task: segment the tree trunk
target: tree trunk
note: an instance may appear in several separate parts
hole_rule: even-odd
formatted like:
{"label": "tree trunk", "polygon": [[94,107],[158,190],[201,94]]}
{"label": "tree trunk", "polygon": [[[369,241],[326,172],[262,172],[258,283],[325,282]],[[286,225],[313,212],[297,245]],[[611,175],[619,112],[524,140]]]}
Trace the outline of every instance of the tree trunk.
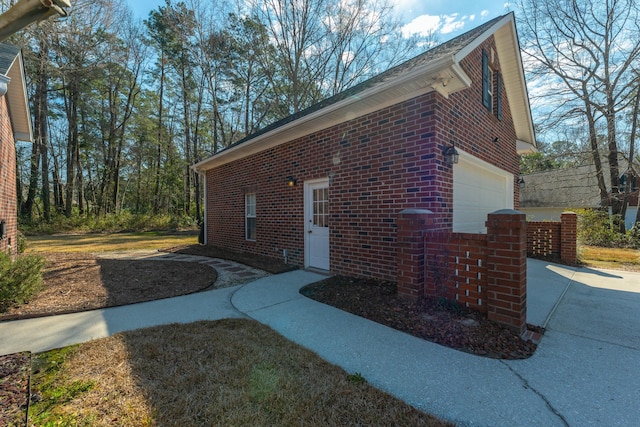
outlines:
{"label": "tree trunk", "polygon": [[68,133],[68,139],[66,169],[66,186],[65,217],[72,217],[74,196],[76,188],[76,169],[78,161],[78,141],[79,137],[78,126],[78,100],[79,96],[77,86],[78,84],[76,76],[71,75],[69,84],[67,111],[69,128]]}
{"label": "tree trunk", "polygon": [[185,68],[186,68],[185,61],[182,60],[183,64],[181,72],[183,99],[184,129],[185,137],[185,141],[184,145],[186,165],[185,170],[185,182],[184,184],[185,192],[184,213],[189,215],[191,208],[191,174],[190,165],[192,160],[191,151],[191,128],[188,87],[187,88],[188,80]]}
{"label": "tree trunk", "polygon": [[598,186],[600,198],[600,209],[607,209],[609,205],[609,197],[602,168],[602,163],[599,150],[597,130],[596,129],[594,113],[591,104],[587,101],[588,97],[588,89],[585,80],[582,85],[582,89],[585,96],[585,110],[588,123],[589,139],[592,157],[596,173],[596,178]]}
{"label": "tree trunk", "polygon": [[[626,217],[627,209],[629,202],[631,196],[635,190],[633,185],[635,177],[637,176],[634,166],[635,150],[635,140],[637,132],[638,116],[640,108],[640,85],[636,90],[636,92],[632,112],[632,123],[629,146],[629,163],[626,172],[626,179],[624,191],[624,197],[621,216],[622,215],[623,220]],[[638,221],[638,214],[636,214],[636,224]]]}
{"label": "tree trunk", "polygon": [[34,128],[36,144],[38,144],[41,158],[42,172],[42,193],[43,213],[45,221],[50,222],[51,218],[50,193],[49,173],[48,126],[48,95],[47,91],[49,80],[47,71],[49,50],[47,41],[42,37],[39,44],[40,47],[38,73],[36,80],[36,86],[34,116]]}
{"label": "tree trunk", "polygon": [[159,95],[158,122],[157,148],[156,169],[156,176],[154,194],[154,210],[157,214],[160,206],[160,188],[161,170],[162,152],[163,108],[164,78],[166,61],[164,57],[164,51],[161,54],[161,69]]}
{"label": "tree trunk", "polygon": [[33,211],[37,190],[39,175],[39,163],[40,157],[39,148],[39,144],[35,143],[32,146],[32,152],[30,158],[30,175],[28,191],[26,200],[21,208],[21,215],[30,220],[32,219]]}
{"label": "tree trunk", "polygon": [[58,160],[56,155],[54,153],[53,158],[53,162],[54,166],[53,177],[54,201],[54,207],[58,213],[64,211],[64,207],[63,186],[61,182],[60,173],[60,169]]}

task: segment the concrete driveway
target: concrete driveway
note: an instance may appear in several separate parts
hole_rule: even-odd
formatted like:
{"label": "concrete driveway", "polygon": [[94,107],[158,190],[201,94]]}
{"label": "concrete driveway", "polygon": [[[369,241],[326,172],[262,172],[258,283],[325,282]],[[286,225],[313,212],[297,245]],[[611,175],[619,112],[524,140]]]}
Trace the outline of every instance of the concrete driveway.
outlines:
{"label": "concrete driveway", "polygon": [[638,334],[640,327],[640,274],[571,268],[535,260],[528,260],[528,322],[546,326],[547,330],[535,355],[527,360],[508,361],[489,359],[450,349],[406,334],[308,299],[299,294],[299,278],[290,281],[274,276],[248,284],[234,293],[232,303],[239,310],[350,372],[359,372],[371,383],[416,407],[463,426],[637,426],[640,419],[640,348]]}
{"label": "concrete driveway", "polygon": [[532,292],[528,303],[534,313],[541,303],[548,309],[550,304],[536,294],[566,280],[566,286],[561,297],[553,307],[546,320],[547,331],[535,355],[528,360],[507,363],[512,369],[526,380],[527,384],[549,402],[549,406],[567,425],[576,426],[631,426],[640,425],[640,274],[615,270],[573,269],[530,259],[528,266],[530,270],[529,287]]}

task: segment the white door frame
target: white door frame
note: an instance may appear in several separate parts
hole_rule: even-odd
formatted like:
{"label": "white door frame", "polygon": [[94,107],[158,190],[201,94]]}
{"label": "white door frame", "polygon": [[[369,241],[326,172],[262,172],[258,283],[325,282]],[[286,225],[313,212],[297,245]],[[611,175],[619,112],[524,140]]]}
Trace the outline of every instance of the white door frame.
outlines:
{"label": "white door frame", "polygon": [[[330,270],[329,257],[330,259],[330,223],[328,227],[315,227],[313,221],[313,190],[319,188],[329,188],[329,178],[322,178],[320,179],[309,180],[304,182],[304,248],[305,268],[318,268],[324,270]],[[319,257],[312,257],[312,250],[327,252]],[[318,264],[319,258],[325,260]]]}

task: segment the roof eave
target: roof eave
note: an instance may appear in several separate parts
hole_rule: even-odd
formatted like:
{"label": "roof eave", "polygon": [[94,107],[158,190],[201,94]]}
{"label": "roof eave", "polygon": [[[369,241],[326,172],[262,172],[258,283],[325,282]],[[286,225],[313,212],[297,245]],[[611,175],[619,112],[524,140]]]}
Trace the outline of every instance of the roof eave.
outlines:
{"label": "roof eave", "polygon": [[384,81],[355,95],[295,120],[240,144],[224,150],[194,165],[193,168],[198,171],[205,171],[237,159],[259,152],[312,133],[356,118],[429,92],[436,91],[445,96],[470,86],[471,81],[464,71],[455,63],[452,55],[447,55],[414,68],[410,71],[395,78]]}
{"label": "roof eave", "polygon": [[446,98],[450,94],[471,86],[471,80],[459,65],[460,61],[492,35],[494,35],[503,73],[506,94],[510,104],[517,141],[517,151],[523,153],[536,151],[536,142],[516,28],[514,13],[506,15],[453,55],[446,55],[417,67],[399,76],[380,83],[353,96],[297,119],[242,143],[224,150],[194,165],[195,170],[204,171],[332,126],[432,91],[436,91]]}
{"label": "roof eave", "polygon": [[515,18],[512,18],[509,23],[495,33],[496,47],[501,63],[501,67],[503,71],[505,90],[510,106],[517,139],[531,145],[537,151],[537,146],[533,121],[519,43],[515,23]]}
{"label": "roof eave", "polygon": [[6,76],[10,79],[6,96],[7,103],[14,136],[14,139],[29,142],[34,142],[29,104],[28,99],[22,54],[18,53],[14,61],[9,68]]}
{"label": "roof eave", "polygon": [[506,94],[510,104],[517,139],[521,142],[529,144],[536,151],[537,147],[525,77],[517,31],[515,24],[515,16],[513,12],[506,15],[456,54],[456,62],[460,61],[479,46],[492,35],[494,35],[498,57],[500,61]]}

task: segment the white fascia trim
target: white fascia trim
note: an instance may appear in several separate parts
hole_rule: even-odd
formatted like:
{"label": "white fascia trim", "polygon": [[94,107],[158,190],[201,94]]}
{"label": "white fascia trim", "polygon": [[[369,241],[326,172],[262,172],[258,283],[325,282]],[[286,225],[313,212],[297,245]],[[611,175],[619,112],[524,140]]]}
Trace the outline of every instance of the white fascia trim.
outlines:
{"label": "white fascia trim", "polygon": [[539,151],[534,145],[528,142],[520,140],[516,140],[516,150],[517,154],[521,155],[526,154],[531,154],[535,153]]}
{"label": "white fascia trim", "polygon": [[511,22],[513,26],[514,24],[513,12],[505,16],[491,27],[459,51],[455,54],[455,62],[459,62],[486,41],[489,37],[497,32],[497,30],[504,26],[506,23]]}
{"label": "white fascia trim", "polygon": [[472,86],[472,81],[471,79],[462,68],[459,64],[459,62],[454,62],[451,68],[456,77],[462,82],[466,89]]}

